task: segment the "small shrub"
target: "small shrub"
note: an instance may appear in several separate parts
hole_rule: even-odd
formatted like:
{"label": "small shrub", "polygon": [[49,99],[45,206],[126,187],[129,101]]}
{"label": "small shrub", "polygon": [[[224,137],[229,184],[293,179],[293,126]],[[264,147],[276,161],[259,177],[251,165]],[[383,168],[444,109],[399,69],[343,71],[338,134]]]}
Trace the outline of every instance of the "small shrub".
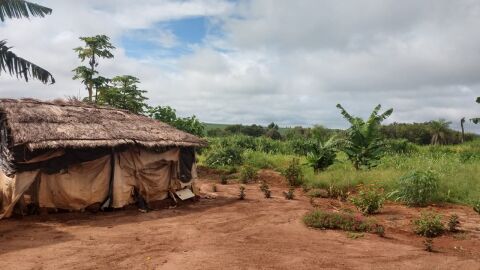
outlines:
{"label": "small shrub", "polygon": [[217,186],[218,185],[214,184],[212,186],[212,192],[217,192]]}
{"label": "small shrub", "polygon": [[271,198],[271,192],[268,185],[264,180],[260,186],[261,191],[264,193],[265,198]]}
{"label": "small shrub", "polygon": [[368,215],[376,213],[381,209],[383,205],[384,199],[383,191],[375,187],[371,186],[365,186],[360,188],[358,195],[350,199],[350,200],[357,208],[360,211],[364,214]]}
{"label": "small shrub", "polygon": [[222,185],[226,185],[228,183],[228,179],[226,175],[224,174],[222,174],[220,178],[220,182]]}
{"label": "small shrub", "polygon": [[433,239],[431,238],[426,238],[424,241],[424,246],[426,251],[431,252],[433,252]]}
{"label": "small shrub", "polygon": [[282,173],[282,174],[287,180],[289,185],[294,187],[299,186],[302,184],[304,175],[303,174],[299,161],[299,159],[295,158],[290,161],[290,162],[287,168]]}
{"label": "small shrub", "polygon": [[383,226],[379,225],[372,219],[363,217],[359,215],[355,215],[350,213],[344,213],[329,212],[322,210],[315,210],[305,215],[303,220],[306,225],[310,227],[322,229],[337,229],[346,231],[357,232],[363,232],[380,233],[383,237],[384,230],[378,228],[383,228]]}
{"label": "small shrub", "polygon": [[254,181],[257,176],[257,171],[254,167],[246,165],[244,165],[240,170],[240,181],[245,184],[251,181]]}
{"label": "small shrub", "polygon": [[292,187],[291,186],[287,192],[283,191],[285,192],[283,192],[286,199],[289,200],[293,200],[294,198],[294,193],[295,189]]}
{"label": "small shrub", "polygon": [[456,232],[458,231],[458,227],[460,223],[458,215],[454,214],[450,216],[448,223],[448,230],[451,232]]}
{"label": "small shrub", "polygon": [[240,200],[244,200],[246,196],[245,192],[245,188],[242,184],[239,188],[240,193],[239,194],[239,198]]}
{"label": "small shrub", "polygon": [[414,230],[416,234],[431,238],[431,237],[435,237],[441,235],[445,229],[441,219],[443,218],[434,212],[430,212],[424,211],[418,219],[414,220],[414,226],[415,226]]}
{"label": "small shrub", "polygon": [[439,180],[436,174],[430,170],[425,171],[414,171],[403,176],[399,180],[398,185],[398,189],[392,193],[399,200],[410,206],[424,206],[432,202],[437,194],[438,190],[438,186]]}
{"label": "small shrub", "polygon": [[475,202],[474,203],[473,210],[478,213],[480,214],[480,199]]}

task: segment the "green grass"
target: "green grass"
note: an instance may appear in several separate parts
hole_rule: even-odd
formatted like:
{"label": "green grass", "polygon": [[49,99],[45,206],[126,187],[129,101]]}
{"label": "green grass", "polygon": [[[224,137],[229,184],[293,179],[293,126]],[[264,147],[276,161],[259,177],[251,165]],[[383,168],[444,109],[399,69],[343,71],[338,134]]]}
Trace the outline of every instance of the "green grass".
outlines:
{"label": "green grass", "polygon": [[[327,188],[334,186],[343,189],[353,189],[362,184],[375,184],[384,189],[386,193],[395,191],[399,177],[415,170],[426,170],[430,169],[436,172],[439,178],[439,191],[435,202],[446,202],[472,205],[474,201],[480,200],[480,140],[477,140],[460,145],[448,146],[419,146],[417,152],[410,154],[389,154],[382,158],[380,165],[369,170],[356,171],[344,153],[339,153],[334,164],[324,171],[316,175],[312,169],[305,165],[302,168],[306,185],[312,188]],[[256,168],[269,168],[280,171],[284,170],[288,165],[289,161],[295,157],[299,158],[301,164],[306,164],[305,157],[301,156],[278,154],[270,154],[251,150],[243,152],[244,162]],[[200,164],[204,158],[199,156]]]}

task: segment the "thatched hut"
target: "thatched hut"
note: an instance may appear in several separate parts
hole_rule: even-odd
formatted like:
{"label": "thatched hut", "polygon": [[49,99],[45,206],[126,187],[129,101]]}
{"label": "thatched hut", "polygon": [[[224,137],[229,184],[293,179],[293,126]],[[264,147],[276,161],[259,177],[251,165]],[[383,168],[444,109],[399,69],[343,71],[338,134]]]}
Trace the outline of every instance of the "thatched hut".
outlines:
{"label": "thatched hut", "polygon": [[165,199],[176,191],[187,188],[191,189],[196,175],[194,148],[205,145],[205,141],[195,136],[179,130],[159,121],[140,115],[117,109],[92,106],[81,103],[61,102],[46,102],[30,99],[0,99],[0,218],[10,216],[15,205],[22,201],[42,208],[50,208],[80,210],[95,204],[105,207],[119,208],[135,202],[135,194],[147,202]]}

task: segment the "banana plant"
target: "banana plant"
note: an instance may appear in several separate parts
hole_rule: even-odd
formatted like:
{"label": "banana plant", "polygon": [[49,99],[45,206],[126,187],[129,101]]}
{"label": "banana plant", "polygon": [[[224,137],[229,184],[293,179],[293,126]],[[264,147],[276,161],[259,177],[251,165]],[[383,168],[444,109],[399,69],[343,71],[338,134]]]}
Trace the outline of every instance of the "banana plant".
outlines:
{"label": "banana plant", "polygon": [[338,149],[339,141],[336,136],[332,136],[325,142],[318,139],[314,147],[311,148],[306,157],[307,164],[313,168],[315,173],[319,173],[319,172],[324,170],[334,163]]}
{"label": "banana plant", "polygon": [[367,121],[351,115],[338,103],[336,108],[340,109],[342,115],[351,125],[347,131],[347,135],[342,143],[341,150],[346,153],[346,154],[356,170],[364,168],[369,169],[377,165],[379,160],[386,151],[386,145],[379,132],[381,122],[387,118],[393,113],[393,109],[390,109],[380,114],[381,104],[375,107]]}

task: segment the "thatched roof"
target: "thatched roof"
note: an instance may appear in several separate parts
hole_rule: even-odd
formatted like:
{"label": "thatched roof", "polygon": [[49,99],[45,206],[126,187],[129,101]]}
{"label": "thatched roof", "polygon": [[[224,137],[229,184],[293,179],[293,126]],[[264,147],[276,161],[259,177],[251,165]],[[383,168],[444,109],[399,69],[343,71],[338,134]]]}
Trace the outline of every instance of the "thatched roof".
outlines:
{"label": "thatched roof", "polygon": [[24,146],[31,151],[42,149],[111,147],[136,144],[147,147],[182,146],[205,146],[205,141],[193,135],[176,129],[164,123],[145,116],[134,114],[124,110],[87,105],[83,103],[55,102],[46,102],[30,99],[15,100],[11,99],[0,99],[0,114],[7,127],[10,147]]}

